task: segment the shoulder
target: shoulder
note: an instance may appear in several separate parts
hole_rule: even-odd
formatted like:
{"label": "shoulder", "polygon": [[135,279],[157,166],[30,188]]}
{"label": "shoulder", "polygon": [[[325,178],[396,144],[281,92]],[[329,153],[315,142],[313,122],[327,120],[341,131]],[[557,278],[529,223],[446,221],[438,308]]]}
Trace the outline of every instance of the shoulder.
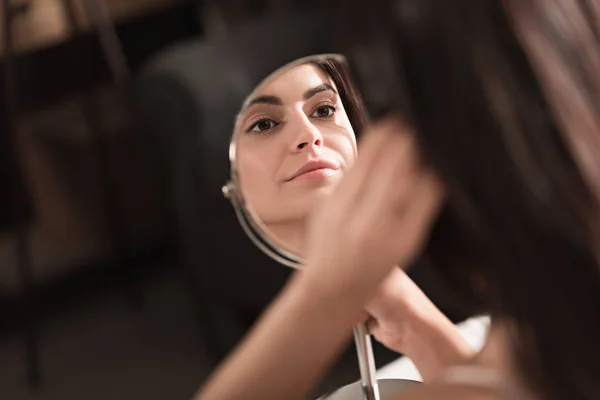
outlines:
{"label": "shoulder", "polygon": [[472,387],[460,385],[438,384],[424,385],[408,389],[406,392],[393,399],[394,400],[506,400],[497,393],[485,388]]}

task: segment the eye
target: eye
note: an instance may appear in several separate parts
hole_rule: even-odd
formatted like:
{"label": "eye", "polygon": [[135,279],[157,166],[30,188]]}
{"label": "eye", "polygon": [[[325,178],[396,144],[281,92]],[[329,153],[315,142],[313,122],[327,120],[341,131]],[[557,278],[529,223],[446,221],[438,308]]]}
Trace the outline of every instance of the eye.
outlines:
{"label": "eye", "polygon": [[260,133],[274,128],[279,124],[273,120],[265,118],[264,118],[252,124],[248,129],[247,132],[252,133]]}
{"label": "eye", "polygon": [[335,106],[329,105],[323,105],[325,106],[321,106],[314,111],[311,115],[311,117],[316,118],[327,118],[331,117],[335,114],[337,110]]}

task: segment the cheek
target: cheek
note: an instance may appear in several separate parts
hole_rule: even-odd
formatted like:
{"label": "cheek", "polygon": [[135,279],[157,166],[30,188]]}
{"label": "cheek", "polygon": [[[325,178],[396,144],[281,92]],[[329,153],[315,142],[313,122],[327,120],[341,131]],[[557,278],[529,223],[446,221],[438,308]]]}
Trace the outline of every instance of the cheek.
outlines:
{"label": "cheek", "polygon": [[356,160],[357,149],[356,140],[351,126],[348,123],[348,126],[339,125],[331,132],[327,135],[329,139],[329,145],[327,146],[339,154],[347,165],[351,165]]}
{"label": "cheek", "polygon": [[238,175],[243,196],[250,198],[256,198],[262,192],[269,190],[269,186],[273,181],[273,177],[277,169],[276,152],[265,142],[262,146],[238,146],[238,150],[236,155]]}
{"label": "cheek", "polygon": [[346,166],[352,166],[356,160],[357,154],[356,143],[353,137],[348,137],[342,145],[342,151],[341,149],[342,156],[346,163]]}
{"label": "cheek", "polygon": [[240,180],[246,186],[253,184],[259,184],[261,180],[269,170],[269,163],[267,159],[256,154],[245,152],[243,152],[238,155],[238,172]]}

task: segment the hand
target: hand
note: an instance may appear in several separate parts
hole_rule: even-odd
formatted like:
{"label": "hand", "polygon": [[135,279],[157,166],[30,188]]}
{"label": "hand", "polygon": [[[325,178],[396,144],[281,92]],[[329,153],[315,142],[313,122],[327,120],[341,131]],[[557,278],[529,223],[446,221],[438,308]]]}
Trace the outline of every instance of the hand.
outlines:
{"label": "hand", "polygon": [[310,289],[326,295],[344,296],[360,308],[374,294],[382,280],[389,274],[394,265],[407,265],[417,256],[428,235],[430,227],[443,200],[442,188],[434,174],[423,168],[414,138],[406,131],[397,118],[389,118],[367,129],[359,146],[360,155],[355,165],[340,182],[332,194],[326,198],[312,216],[307,229],[306,268],[302,275]]}
{"label": "hand", "polygon": [[369,332],[381,343],[390,349],[405,355],[412,360],[425,381],[433,379],[437,373],[450,365],[463,362],[472,357],[476,353],[463,338],[458,329],[433,303],[401,268],[394,268],[381,284],[376,295],[365,307],[370,316],[367,325]]}
{"label": "hand", "polygon": [[369,331],[377,340],[388,348],[396,352],[411,355],[412,345],[419,338],[423,337],[424,331],[430,326],[429,321],[447,319],[443,314],[404,271],[399,268],[394,268],[381,284],[375,296],[367,303],[365,310],[370,316],[367,322]]}

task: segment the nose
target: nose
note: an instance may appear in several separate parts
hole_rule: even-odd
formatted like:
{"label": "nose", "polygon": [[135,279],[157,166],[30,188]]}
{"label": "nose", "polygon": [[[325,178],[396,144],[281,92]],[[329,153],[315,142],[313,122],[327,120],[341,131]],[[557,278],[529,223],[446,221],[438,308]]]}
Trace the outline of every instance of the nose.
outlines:
{"label": "nose", "polygon": [[293,140],[291,142],[291,152],[299,152],[312,149],[314,147],[323,147],[323,137],[319,129],[314,125],[311,122],[304,114],[299,119],[297,129],[294,129],[295,133]]}

